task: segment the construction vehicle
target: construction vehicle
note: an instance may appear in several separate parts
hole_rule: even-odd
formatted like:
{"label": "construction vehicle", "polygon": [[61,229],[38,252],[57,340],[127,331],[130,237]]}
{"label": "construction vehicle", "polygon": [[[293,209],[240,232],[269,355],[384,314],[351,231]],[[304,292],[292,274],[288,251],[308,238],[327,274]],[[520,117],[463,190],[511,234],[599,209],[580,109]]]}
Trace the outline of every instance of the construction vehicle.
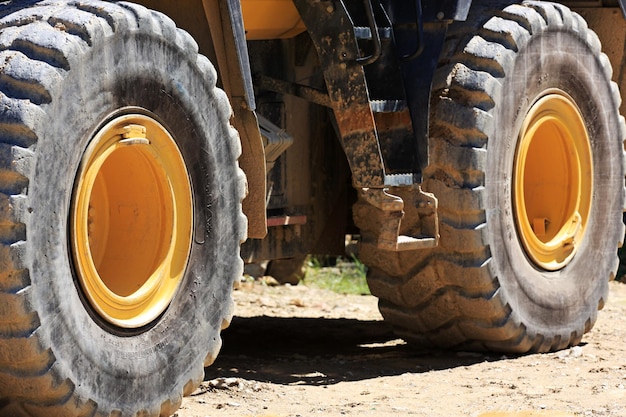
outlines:
{"label": "construction vehicle", "polygon": [[232,289],[245,264],[263,260],[297,266],[307,253],[340,254],[346,234],[359,234],[359,258],[369,267],[368,281],[383,316],[408,343],[420,347],[540,353],[576,345],[593,326],[618,265],[617,249],[623,240],[625,123],[619,112],[622,66],[626,27],[617,1],[524,2],[483,0],[142,0],[134,3],[91,0],[21,0],[0,3],[0,241],[0,414],[10,416],[170,416],[196,387],[221,347],[220,333],[233,316]]}

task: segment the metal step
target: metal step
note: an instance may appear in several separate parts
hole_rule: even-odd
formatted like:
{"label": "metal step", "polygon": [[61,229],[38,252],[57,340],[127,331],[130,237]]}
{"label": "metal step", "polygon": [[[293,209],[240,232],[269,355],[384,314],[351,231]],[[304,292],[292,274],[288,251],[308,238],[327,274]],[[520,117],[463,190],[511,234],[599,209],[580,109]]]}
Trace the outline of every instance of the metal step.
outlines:
{"label": "metal step", "polygon": [[[372,30],[368,27],[354,27],[355,35],[358,40],[372,40]],[[381,40],[388,40],[392,38],[392,27],[378,27],[379,36]]]}
{"label": "metal step", "polygon": [[[378,238],[376,244],[379,249],[397,252],[437,247],[440,238],[437,209],[438,202],[433,194],[423,192],[420,186],[413,186],[413,190],[407,202],[398,196],[392,194],[385,189],[364,189],[360,191],[362,198],[383,212],[381,220]],[[404,211],[405,205],[411,205],[416,208],[421,220],[421,229],[419,235],[415,236],[400,235],[401,223],[404,217]]]}
{"label": "metal step", "polygon": [[282,153],[283,153],[293,144],[294,140],[286,131],[275,125],[267,119],[259,114],[257,114],[258,122],[264,145],[266,160],[266,172],[269,172],[273,167],[275,162]]}
{"label": "metal step", "polygon": [[416,184],[415,179],[415,174],[411,173],[405,174],[385,174],[385,186],[389,187],[392,186],[410,186]]}
{"label": "metal step", "polygon": [[387,99],[383,100],[379,100],[375,99],[370,101],[372,111],[375,113],[387,113],[398,112],[403,111],[407,109],[407,104],[406,100],[389,100]]}

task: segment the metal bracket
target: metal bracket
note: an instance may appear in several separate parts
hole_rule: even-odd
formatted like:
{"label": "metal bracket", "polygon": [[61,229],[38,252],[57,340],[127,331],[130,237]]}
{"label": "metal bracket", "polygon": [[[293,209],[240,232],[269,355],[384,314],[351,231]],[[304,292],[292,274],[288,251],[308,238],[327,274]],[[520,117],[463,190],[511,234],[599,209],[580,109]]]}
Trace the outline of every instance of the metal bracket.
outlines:
{"label": "metal bracket", "polygon": [[273,168],[275,162],[281,154],[285,152],[294,142],[294,138],[283,129],[280,128],[259,114],[257,114],[260,129],[264,144],[266,163],[266,174]]}
{"label": "metal bracket", "polygon": [[318,53],[321,68],[323,68],[330,101],[334,113],[341,139],[351,170],[355,187],[384,187],[385,169],[377,134],[376,124],[369,99],[367,84],[363,66],[356,62],[360,55],[360,51],[352,22],[343,1],[305,0],[293,0],[305,24]]}
{"label": "metal bracket", "polygon": [[262,139],[256,116],[254,111],[256,107],[250,67],[240,2],[236,0],[203,0],[202,2],[210,30],[222,87],[228,95],[233,109],[232,123],[239,133],[242,147],[242,152],[239,162],[241,169],[246,173],[249,193],[242,203],[244,212],[248,219],[248,237],[260,239],[267,235],[265,198],[266,192],[266,167]]}
{"label": "metal bracket", "polygon": [[326,107],[332,108],[329,96],[327,91],[296,83],[277,79],[265,75],[261,75],[255,78],[256,83],[260,89],[275,92],[282,94],[287,94],[304,99],[310,102]]}
{"label": "metal bracket", "polygon": [[[406,202],[400,197],[389,193],[389,188],[377,189],[365,188],[360,190],[362,198],[370,204],[383,212],[378,238],[377,247],[384,250],[393,251],[400,251],[433,248],[437,246],[439,241],[439,225],[437,211],[438,201],[433,194],[422,191],[421,186],[413,186],[411,194],[412,200]],[[404,210],[405,204],[409,204],[417,210],[420,222],[419,232],[413,236],[401,235],[401,224],[405,214]]]}

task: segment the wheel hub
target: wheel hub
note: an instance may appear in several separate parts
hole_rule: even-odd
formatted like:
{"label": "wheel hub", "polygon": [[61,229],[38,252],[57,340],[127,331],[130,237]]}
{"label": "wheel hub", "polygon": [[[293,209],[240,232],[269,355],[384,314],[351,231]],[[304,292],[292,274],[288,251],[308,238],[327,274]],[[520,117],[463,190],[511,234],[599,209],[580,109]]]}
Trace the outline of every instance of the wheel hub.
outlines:
{"label": "wheel hub", "polygon": [[592,160],[589,138],[584,121],[574,101],[564,91],[550,90],[536,101],[527,114],[520,132],[514,170],[514,196],[515,218],[520,239],[529,258],[540,268],[551,271],[558,270],[567,265],[574,256],[585,232],[590,211],[592,195]]}
{"label": "wheel hub", "polygon": [[139,328],[155,320],[169,305],[183,277],[191,246],[192,200],[191,186],[183,158],[173,138],[159,122],[146,115],[132,114],[120,116],[108,123],[95,134],[83,157],[75,184],[70,223],[72,228],[71,247],[78,280],[89,304],[103,318],[110,323],[123,328]]}

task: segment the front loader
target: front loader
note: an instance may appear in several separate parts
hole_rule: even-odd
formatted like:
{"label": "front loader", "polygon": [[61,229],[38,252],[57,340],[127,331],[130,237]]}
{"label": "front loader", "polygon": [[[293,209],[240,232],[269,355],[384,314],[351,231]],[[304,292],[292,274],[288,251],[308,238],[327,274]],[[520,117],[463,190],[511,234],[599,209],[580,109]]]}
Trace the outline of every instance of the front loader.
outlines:
{"label": "front loader", "polygon": [[617,250],[623,240],[625,119],[620,115],[622,64],[626,33],[621,3],[482,0],[142,0],[135,2],[88,0],[13,0],[0,3],[0,410],[2,416],[171,416],[198,384],[221,347],[220,333],[233,317],[232,289],[245,264],[266,261],[290,277],[308,254],[341,254],[347,234],[359,235],[359,257],[368,267],[368,284],[385,320],[413,347],[525,353],[554,351],[578,344],[594,323],[618,268]]}

